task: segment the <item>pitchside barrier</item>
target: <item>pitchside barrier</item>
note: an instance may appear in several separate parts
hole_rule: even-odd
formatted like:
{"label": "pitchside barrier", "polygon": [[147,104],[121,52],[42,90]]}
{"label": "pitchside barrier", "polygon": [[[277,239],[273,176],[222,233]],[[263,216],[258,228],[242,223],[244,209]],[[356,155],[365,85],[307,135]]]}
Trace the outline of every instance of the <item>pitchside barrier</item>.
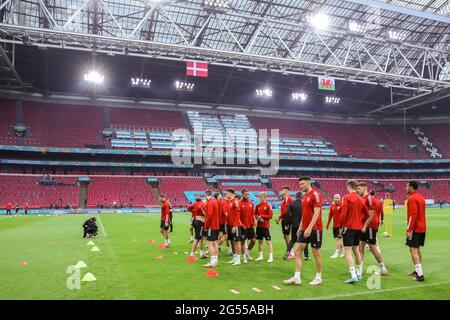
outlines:
{"label": "pitchside barrier", "polygon": [[[70,214],[93,214],[110,213],[121,214],[144,213],[160,213],[160,207],[153,207],[151,208],[143,208],[121,209],[57,209],[28,209],[28,215],[45,214],[55,215]],[[187,208],[178,207],[180,208],[174,208],[172,212],[178,213],[187,212]],[[427,204],[427,208],[439,208],[441,205],[435,203],[433,204]],[[396,205],[396,209],[402,209],[406,207],[403,205]],[[0,211],[0,216],[6,214],[6,210],[2,209]],[[443,207],[450,207],[450,203],[446,203],[441,206]],[[24,215],[23,209],[21,209],[18,215]],[[330,207],[324,205],[322,208],[326,210]],[[13,209],[11,215],[12,216],[16,215]],[[327,212],[323,212],[323,214],[327,214]]]}

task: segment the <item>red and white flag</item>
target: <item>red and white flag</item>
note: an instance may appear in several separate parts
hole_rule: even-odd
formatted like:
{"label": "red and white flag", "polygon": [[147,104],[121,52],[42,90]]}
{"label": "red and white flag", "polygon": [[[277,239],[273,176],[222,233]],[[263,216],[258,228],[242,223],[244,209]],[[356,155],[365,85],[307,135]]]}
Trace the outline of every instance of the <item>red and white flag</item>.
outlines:
{"label": "red and white flag", "polygon": [[186,62],[186,73],[188,76],[201,77],[208,77],[208,63],[203,61],[191,61],[191,60]]}

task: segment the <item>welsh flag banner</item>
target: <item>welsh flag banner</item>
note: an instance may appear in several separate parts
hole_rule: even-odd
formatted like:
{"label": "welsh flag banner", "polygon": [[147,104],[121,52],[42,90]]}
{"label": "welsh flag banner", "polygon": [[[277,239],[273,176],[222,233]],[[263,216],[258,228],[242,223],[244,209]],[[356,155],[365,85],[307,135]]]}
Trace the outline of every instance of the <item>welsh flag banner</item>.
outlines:
{"label": "welsh flag banner", "polygon": [[323,90],[335,91],[335,80],[334,78],[324,77],[318,77],[318,89]]}

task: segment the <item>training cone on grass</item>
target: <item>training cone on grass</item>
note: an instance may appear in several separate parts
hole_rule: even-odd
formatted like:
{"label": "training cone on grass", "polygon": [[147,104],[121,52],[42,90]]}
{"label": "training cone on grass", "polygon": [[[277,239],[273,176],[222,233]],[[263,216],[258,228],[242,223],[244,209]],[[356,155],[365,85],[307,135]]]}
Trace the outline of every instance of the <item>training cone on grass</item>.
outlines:
{"label": "training cone on grass", "polygon": [[86,273],[84,277],[83,277],[81,281],[86,282],[96,281],[97,280],[95,276],[91,273],[90,272]]}
{"label": "training cone on grass", "polygon": [[189,263],[193,263],[197,261],[195,260],[197,260],[195,256],[189,256],[187,259],[187,260]]}
{"label": "training cone on grass", "polygon": [[95,247],[92,247],[91,252],[97,252],[101,250],[96,246],[93,246]]}
{"label": "training cone on grass", "polygon": [[87,266],[84,261],[80,261],[82,260],[78,261],[76,265],[75,264],[75,268],[79,269],[84,268],[88,267]]}
{"label": "training cone on grass", "polygon": [[164,244],[160,244],[159,247],[160,249],[164,249],[168,247]]}
{"label": "training cone on grass", "polygon": [[87,245],[92,246],[96,245],[95,244],[92,240],[88,242]]}
{"label": "training cone on grass", "polygon": [[21,263],[20,261],[20,266],[24,267],[28,265],[28,263],[24,261],[22,261]]}
{"label": "training cone on grass", "polygon": [[206,273],[206,276],[209,277],[218,277],[219,275],[217,271],[214,269],[213,268],[209,269]]}
{"label": "training cone on grass", "polygon": [[161,260],[165,258],[162,256],[158,256],[154,259]]}
{"label": "training cone on grass", "polygon": [[147,241],[151,244],[154,244],[155,242],[155,240],[153,239],[151,239]]}

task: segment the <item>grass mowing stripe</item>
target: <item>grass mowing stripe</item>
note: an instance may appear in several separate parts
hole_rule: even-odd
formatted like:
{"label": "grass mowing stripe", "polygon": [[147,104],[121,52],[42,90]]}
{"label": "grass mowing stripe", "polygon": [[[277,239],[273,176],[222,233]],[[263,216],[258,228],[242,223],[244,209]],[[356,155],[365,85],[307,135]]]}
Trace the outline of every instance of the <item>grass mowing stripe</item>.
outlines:
{"label": "grass mowing stripe", "polygon": [[101,214],[96,215],[98,216],[98,219],[100,227],[104,236],[107,237],[108,237],[108,236],[104,227],[103,222],[102,224]]}
{"label": "grass mowing stripe", "polygon": [[360,295],[375,294],[402,290],[415,289],[421,288],[438,286],[443,285],[450,284],[450,281],[444,281],[446,282],[430,283],[422,285],[408,286],[394,288],[375,290],[371,290],[360,292],[344,294],[341,294],[329,296],[313,297],[314,298],[299,299],[302,300],[327,300],[339,298],[358,296]]}

